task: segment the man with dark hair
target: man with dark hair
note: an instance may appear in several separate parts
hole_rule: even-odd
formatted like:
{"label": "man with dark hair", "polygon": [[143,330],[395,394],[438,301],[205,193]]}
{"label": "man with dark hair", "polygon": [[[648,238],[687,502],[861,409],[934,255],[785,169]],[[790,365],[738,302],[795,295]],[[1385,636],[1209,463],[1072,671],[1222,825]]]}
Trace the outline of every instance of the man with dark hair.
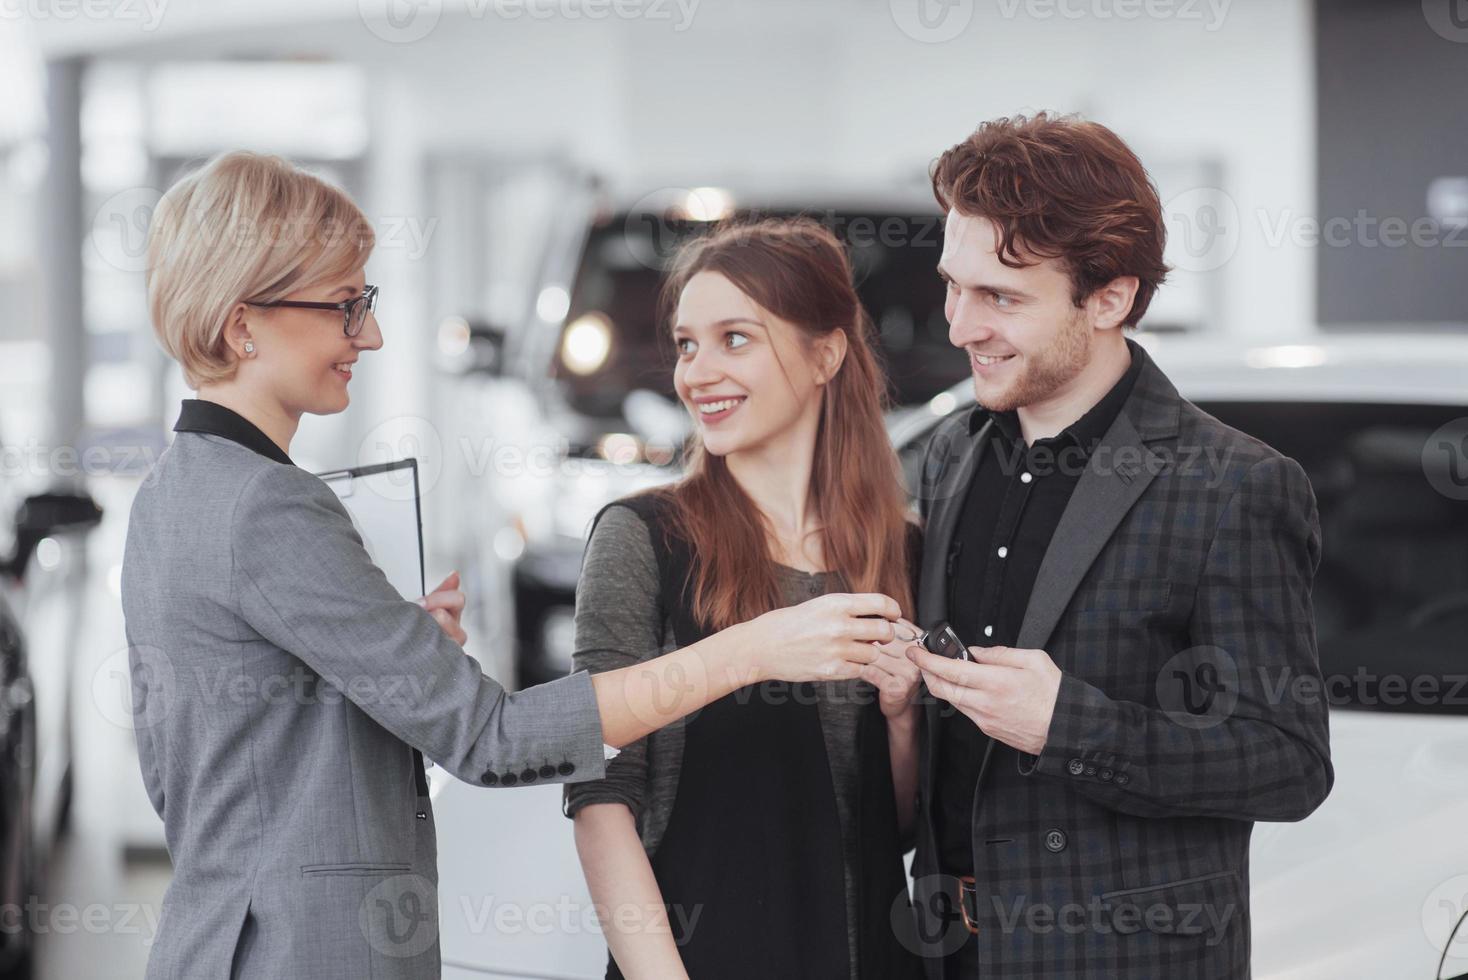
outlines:
{"label": "man with dark hair", "polygon": [[937,160],[932,184],[947,221],[939,273],[946,284],[950,341],[969,356],[978,405],[957,411],[940,425],[927,450],[919,493],[927,529],[917,612],[924,626],[948,619],[969,649],[969,661],[944,659],[912,647],[927,686],[920,777],[916,897],[930,980],[946,977],[1246,977],[1249,971],[1248,846],[1253,820],[1301,820],[1324,800],[1332,784],[1325,700],[1288,694],[1320,679],[1310,595],[1321,541],[1314,496],[1301,466],[1186,402],[1125,329],[1136,326],[1163,279],[1165,230],[1156,191],[1140,161],[1114,133],[1097,123],[1043,114],[988,122]]}

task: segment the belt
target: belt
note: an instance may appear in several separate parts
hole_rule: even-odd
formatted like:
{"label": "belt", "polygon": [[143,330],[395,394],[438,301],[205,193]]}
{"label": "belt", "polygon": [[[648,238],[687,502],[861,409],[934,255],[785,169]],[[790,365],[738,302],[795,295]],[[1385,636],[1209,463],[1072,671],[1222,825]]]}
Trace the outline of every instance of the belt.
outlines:
{"label": "belt", "polygon": [[964,925],[970,934],[975,935],[979,934],[978,919],[978,898],[975,877],[971,875],[957,876],[957,899]]}

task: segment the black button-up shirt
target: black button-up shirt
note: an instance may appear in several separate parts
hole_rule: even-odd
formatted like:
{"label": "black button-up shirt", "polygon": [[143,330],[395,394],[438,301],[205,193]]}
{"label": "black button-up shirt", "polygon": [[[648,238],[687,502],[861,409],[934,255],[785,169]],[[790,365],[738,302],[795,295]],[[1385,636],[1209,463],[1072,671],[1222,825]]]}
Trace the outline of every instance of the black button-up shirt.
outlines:
{"label": "black button-up shirt", "polygon": [[[988,446],[971,480],[947,558],[949,619],[960,639],[969,646],[1014,646],[1018,637],[1040,565],[1060,519],[1097,443],[1110,427],[1133,389],[1142,361],[1133,354],[1130,368],[1105,396],[1081,418],[1057,435],[1025,445],[1016,412],[990,412],[977,407],[968,422],[971,437],[992,417]],[[938,770],[933,805],[941,866],[948,874],[972,875],[972,805],[980,768],[989,739],[969,718],[944,704],[938,731]]]}

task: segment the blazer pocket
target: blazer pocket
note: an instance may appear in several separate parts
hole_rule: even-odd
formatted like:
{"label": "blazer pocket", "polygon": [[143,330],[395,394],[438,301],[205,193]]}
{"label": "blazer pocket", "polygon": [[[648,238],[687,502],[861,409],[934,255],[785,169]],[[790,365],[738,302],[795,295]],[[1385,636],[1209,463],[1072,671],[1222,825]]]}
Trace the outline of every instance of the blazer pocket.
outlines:
{"label": "blazer pocket", "polygon": [[1087,586],[1078,592],[1071,608],[1077,612],[1159,611],[1168,609],[1172,596],[1172,583],[1164,579],[1138,579],[1130,580],[1098,582]]}
{"label": "blazer pocket", "polygon": [[304,877],[319,876],[351,876],[358,877],[387,876],[411,872],[411,865],[404,863],[381,863],[353,862],[338,864],[318,864],[301,866],[301,873]]}
{"label": "blazer pocket", "polygon": [[1103,907],[1109,912],[1113,928],[1120,933],[1133,933],[1144,929],[1154,933],[1187,936],[1207,936],[1211,944],[1220,941],[1231,924],[1245,915],[1238,872],[1224,871],[1159,884],[1102,893],[1099,897]]}

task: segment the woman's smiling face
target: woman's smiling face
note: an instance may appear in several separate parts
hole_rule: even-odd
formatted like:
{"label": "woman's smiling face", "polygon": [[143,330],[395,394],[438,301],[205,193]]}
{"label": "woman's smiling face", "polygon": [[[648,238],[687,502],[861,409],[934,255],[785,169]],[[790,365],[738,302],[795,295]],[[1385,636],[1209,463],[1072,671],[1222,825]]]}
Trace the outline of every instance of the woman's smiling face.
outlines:
{"label": "woman's smiling face", "polygon": [[674,321],[673,337],[678,356],[673,379],[677,395],[694,418],[705,448],[716,457],[757,448],[790,429],[806,413],[819,411],[822,386],[801,329],[767,312],[723,274],[706,270],[693,276],[681,292]]}
{"label": "woman's smiling face", "polygon": [[[283,307],[279,308],[249,308],[250,327],[256,349],[254,363],[250,364],[251,373],[269,388],[273,397],[289,414],[334,414],[347,408],[352,368],[362,351],[380,349],[383,340],[374,314],[367,313],[360,333],[353,337],[345,337],[341,312]],[[289,295],[288,300],[335,303],[361,296],[365,287],[364,270],[358,269],[346,276],[304,288]]]}

